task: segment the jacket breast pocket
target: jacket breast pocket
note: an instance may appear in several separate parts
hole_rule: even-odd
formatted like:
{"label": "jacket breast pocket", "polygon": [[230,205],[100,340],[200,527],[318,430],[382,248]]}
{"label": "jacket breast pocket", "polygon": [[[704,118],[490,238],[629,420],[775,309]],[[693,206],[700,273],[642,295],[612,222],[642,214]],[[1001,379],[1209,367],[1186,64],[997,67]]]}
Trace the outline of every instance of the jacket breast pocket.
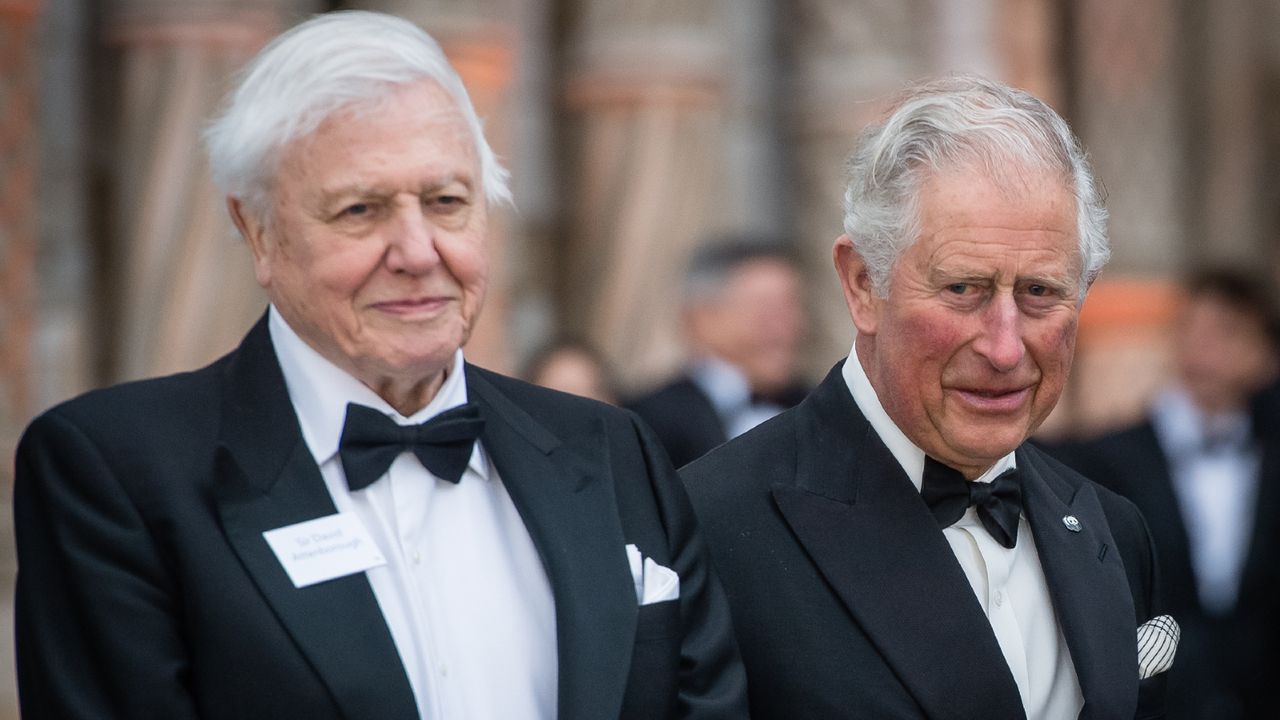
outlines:
{"label": "jacket breast pocket", "polygon": [[682,631],[679,599],[644,605],[639,608],[631,669],[621,719],[650,720],[674,716],[677,701],[679,666]]}
{"label": "jacket breast pocket", "polygon": [[681,634],[680,606],[678,599],[664,601],[640,606],[638,612],[636,638],[637,643],[657,640],[674,637],[678,639]]}

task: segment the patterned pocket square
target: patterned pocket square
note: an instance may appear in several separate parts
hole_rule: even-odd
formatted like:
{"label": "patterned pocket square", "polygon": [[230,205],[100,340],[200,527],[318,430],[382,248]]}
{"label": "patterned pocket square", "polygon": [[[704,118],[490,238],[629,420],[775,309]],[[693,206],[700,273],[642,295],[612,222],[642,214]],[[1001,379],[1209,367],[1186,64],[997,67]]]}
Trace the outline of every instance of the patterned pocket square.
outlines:
{"label": "patterned pocket square", "polygon": [[1166,671],[1172,666],[1180,637],[1180,629],[1176,621],[1169,615],[1160,615],[1142,624],[1137,630],[1137,643],[1140,675],[1140,679],[1146,679]]}

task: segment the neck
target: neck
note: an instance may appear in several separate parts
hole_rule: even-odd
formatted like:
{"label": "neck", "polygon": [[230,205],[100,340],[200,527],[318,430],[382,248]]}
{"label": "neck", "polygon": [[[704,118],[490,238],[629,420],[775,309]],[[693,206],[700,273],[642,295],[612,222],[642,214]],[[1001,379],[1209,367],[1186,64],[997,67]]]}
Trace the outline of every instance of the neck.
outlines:
{"label": "neck", "polygon": [[447,368],[427,378],[409,381],[396,378],[383,378],[373,383],[364,383],[403,416],[408,417],[427,406],[440,390],[447,376]]}

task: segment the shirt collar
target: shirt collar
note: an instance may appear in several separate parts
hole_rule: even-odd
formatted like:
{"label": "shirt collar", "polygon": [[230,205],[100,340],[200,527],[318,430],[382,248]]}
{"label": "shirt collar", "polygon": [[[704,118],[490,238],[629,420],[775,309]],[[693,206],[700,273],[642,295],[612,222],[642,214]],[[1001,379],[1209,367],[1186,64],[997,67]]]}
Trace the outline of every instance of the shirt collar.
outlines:
{"label": "shirt collar", "polygon": [[1197,454],[1203,450],[1207,436],[1213,433],[1236,447],[1245,447],[1249,442],[1251,426],[1249,415],[1242,411],[1225,413],[1212,418],[1213,432],[1209,429],[1210,419],[1196,405],[1189,393],[1182,387],[1174,386],[1160,391],[1152,402],[1151,419],[1157,435],[1167,451],[1177,454]]}
{"label": "shirt collar", "polygon": [[[851,350],[842,370],[842,374],[855,402],[882,441],[903,469],[917,490],[921,489],[926,453],[909,439],[887,414],[857,357],[856,344]],[[1016,467],[1015,455],[1011,452],[998,460],[994,465],[977,478],[977,482],[989,482],[1007,469]]]}
{"label": "shirt collar", "polygon": [[[273,305],[269,307],[268,327],[289,395],[298,418],[304,440],[319,466],[334,458],[338,451],[348,403],[354,402],[377,410],[401,425],[421,423],[445,411],[466,403],[468,398],[462,350],[457,350],[445,380],[438,392],[425,407],[408,417],[402,415],[366,385],[322,356],[296,333]],[[483,459],[481,444],[477,442],[468,466],[483,478],[488,478],[487,464]]]}
{"label": "shirt collar", "polygon": [[751,390],[749,382],[744,374],[733,365],[716,357],[708,355],[699,360],[689,371],[691,379],[710,399],[713,405],[720,414],[732,413],[751,404]]}

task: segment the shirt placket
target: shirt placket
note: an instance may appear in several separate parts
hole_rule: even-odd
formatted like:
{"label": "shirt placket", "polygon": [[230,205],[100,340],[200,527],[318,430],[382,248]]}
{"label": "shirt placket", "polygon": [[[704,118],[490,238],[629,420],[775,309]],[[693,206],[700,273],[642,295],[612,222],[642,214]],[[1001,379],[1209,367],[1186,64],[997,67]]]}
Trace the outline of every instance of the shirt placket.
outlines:
{"label": "shirt placket", "polygon": [[410,455],[402,455],[390,466],[388,479],[392,489],[392,507],[395,517],[402,566],[405,570],[406,598],[414,624],[414,643],[424,671],[426,702],[430,703],[431,708],[422,708],[425,717],[454,717],[452,699],[447,680],[447,658],[443,658],[433,628],[432,619],[435,614],[431,605],[431,594],[425,591],[432,568],[425,540],[426,532],[424,525],[430,499],[430,489],[423,486],[421,473],[407,471],[401,464],[418,462]]}
{"label": "shirt placket", "polygon": [[965,530],[973,536],[986,570],[987,580],[987,595],[985,603],[989,621],[1025,704],[1029,687],[1029,677],[1024,640],[1009,593],[1010,578],[1016,549],[1005,548],[995,541],[978,522],[974,511],[970,508],[965,519]]}

